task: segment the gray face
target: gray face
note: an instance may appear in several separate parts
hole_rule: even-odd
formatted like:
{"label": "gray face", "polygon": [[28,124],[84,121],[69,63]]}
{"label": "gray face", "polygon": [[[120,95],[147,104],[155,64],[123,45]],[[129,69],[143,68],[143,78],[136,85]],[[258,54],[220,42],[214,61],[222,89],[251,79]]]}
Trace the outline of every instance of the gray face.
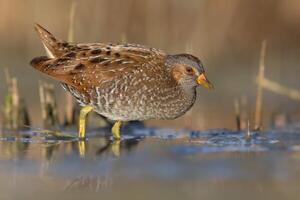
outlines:
{"label": "gray face", "polygon": [[194,88],[199,85],[197,81],[198,76],[204,73],[204,68],[200,60],[196,57],[192,55],[188,54],[178,54],[176,55],[172,55],[168,56],[168,61],[171,65],[175,75],[173,75],[175,78],[185,89]]}
{"label": "gray face", "polygon": [[202,62],[196,57],[190,54],[176,54],[171,56],[174,63],[183,64],[193,67],[197,69],[199,73],[200,74],[205,72]]}

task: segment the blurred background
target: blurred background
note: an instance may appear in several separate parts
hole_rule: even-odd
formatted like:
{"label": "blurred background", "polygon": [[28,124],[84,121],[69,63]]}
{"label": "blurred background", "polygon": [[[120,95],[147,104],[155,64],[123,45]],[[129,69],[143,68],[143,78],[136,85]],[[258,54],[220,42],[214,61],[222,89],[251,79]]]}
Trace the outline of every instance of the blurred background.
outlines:
{"label": "blurred background", "polygon": [[[208,77],[215,86],[215,91],[209,91],[199,88],[196,105],[184,116],[172,121],[160,121],[152,120],[147,122],[150,126],[183,127],[202,130],[213,128],[235,128],[235,114],[234,103],[236,99],[241,99],[245,106],[252,126],[257,86],[255,82],[258,72],[261,43],[265,39],[267,40],[265,77],[291,88],[300,89],[299,79],[300,71],[300,1],[294,0],[257,0],[253,1],[235,0],[226,1],[222,0],[163,0],[113,0],[78,0],[75,16],[74,42],[123,42],[142,44],[164,50],[171,54],[187,52],[199,57],[205,65]],[[4,95],[6,90],[3,69],[8,68],[18,79],[21,94],[26,100],[34,126],[40,126],[42,121],[39,102],[38,81],[43,80],[56,84],[56,96],[59,102],[60,113],[62,117],[65,104],[64,93],[59,84],[36,71],[29,64],[30,60],[34,57],[46,54],[33,28],[33,24],[37,22],[45,27],[57,37],[66,40],[68,36],[69,18],[72,0],[0,0],[0,103],[3,103]],[[287,113],[292,121],[299,121],[300,103],[285,97],[265,91],[263,97],[263,126],[269,128],[271,116],[277,112]]]}

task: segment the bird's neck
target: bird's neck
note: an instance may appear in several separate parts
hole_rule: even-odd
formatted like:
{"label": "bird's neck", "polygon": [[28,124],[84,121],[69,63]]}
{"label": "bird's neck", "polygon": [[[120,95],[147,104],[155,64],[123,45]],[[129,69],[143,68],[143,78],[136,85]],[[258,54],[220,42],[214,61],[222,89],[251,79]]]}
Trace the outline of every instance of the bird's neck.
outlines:
{"label": "bird's neck", "polygon": [[177,98],[180,98],[180,105],[181,113],[185,113],[187,111],[194,105],[196,98],[196,88],[181,88],[179,97]]}

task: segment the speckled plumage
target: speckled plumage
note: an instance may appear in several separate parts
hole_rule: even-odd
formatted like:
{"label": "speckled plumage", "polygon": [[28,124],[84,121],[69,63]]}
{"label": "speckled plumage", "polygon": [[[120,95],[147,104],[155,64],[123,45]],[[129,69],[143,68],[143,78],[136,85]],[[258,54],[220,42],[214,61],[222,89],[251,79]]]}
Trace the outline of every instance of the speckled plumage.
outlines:
{"label": "speckled plumage", "polygon": [[[44,45],[48,51],[49,57],[44,56],[35,58],[31,61],[31,65],[42,72],[61,82],[62,86],[74,96],[81,105],[91,105],[96,112],[112,120],[128,121],[135,120],[158,119],[173,119],[182,115],[191,108],[195,101],[196,97],[196,89],[197,83],[194,79],[205,71],[199,59],[191,55],[186,54],[174,55],[168,55],[160,50],[137,45],[127,44],[106,44],[102,43],[82,44],[72,44],[56,39],[47,31],[37,24],[36,29],[40,36]],[[193,71],[182,72],[182,66],[191,66]]]}

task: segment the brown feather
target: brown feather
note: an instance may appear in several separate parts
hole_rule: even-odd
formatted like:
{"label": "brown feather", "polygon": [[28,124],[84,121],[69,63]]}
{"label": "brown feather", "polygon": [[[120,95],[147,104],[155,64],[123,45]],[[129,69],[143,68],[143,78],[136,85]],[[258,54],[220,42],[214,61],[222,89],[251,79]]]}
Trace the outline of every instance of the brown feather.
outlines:
{"label": "brown feather", "polygon": [[76,88],[80,88],[83,84],[85,87],[92,86],[99,86],[103,82],[111,80],[122,75],[123,73],[133,71],[146,66],[150,67],[162,67],[165,56],[162,52],[157,50],[133,45],[115,45],[111,44],[107,45],[101,43],[90,45],[77,44],[79,45],[67,45],[72,47],[70,51],[66,51],[61,57],[50,59],[46,57],[39,57],[32,60],[30,64],[38,70],[61,82],[68,84]]}

